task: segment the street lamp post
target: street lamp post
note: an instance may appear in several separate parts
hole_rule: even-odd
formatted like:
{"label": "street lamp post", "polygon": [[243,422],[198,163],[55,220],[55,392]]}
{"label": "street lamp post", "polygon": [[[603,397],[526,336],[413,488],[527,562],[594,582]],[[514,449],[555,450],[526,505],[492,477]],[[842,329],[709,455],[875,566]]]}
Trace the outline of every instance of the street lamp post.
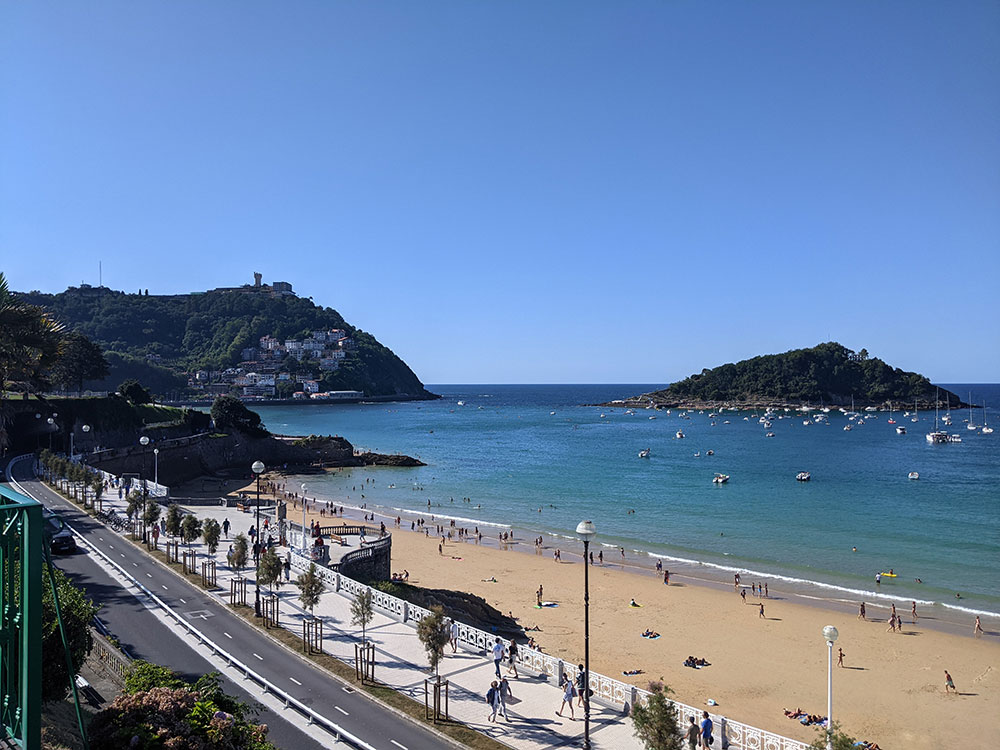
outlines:
{"label": "street lamp post", "polygon": [[53,417],[49,417],[46,421],[49,426],[49,450],[52,451],[52,434],[55,428],[55,420]]}
{"label": "street lamp post", "polygon": [[832,690],[833,686],[832,679],[832,655],[834,643],[837,639],[839,634],[837,628],[831,625],[828,625],[823,628],[822,633],[828,647],[828,688],[827,711],[827,735],[826,750],[832,750],[832,737],[833,733],[832,710]]}
{"label": "street lamp post", "polygon": [[584,750],[590,750],[591,746],[589,733],[590,725],[589,678],[589,544],[597,532],[592,521],[584,520],[579,523],[576,530],[577,535],[582,539],[584,546],[584,554],[583,558],[585,575],[584,580],[584,671],[583,692],[582,696],[584,704]]}
{"label": "street lamp post", "polygon": [[255,616],[261,618],[260,588],[259,581],[259,560],[262,549],[260,541],[260,477],[265,469],[264,463],[258,460],[253,463],[251,468],[256,477],[256,516],[255,525],[256,527],[254,545],[257,553],[255,556],[255,563],[258,569],[255,579]]}
{"label": "street lamp post", "polygon": [[148,436],[142,435],[139,440],[143,450],[142,462],[140,476],[142,484],[142,506],[141,513],[143,534],[142,532],[142,540],[145,544],[147,540],[147,532],[145,520],[145,510],[148,499],[148,488],[145,474],[146,468],[146,458],[147,448],[150,441]]}
{"label": "street lamp post", "polygon": [[86,436],[91,430],[91,426],[87,424],[84,424],[81,429]]}
{"label": "street lamp post", "polygon": [[153,451],[154,457],[154,484],[158,485],[158,459],[159,449],[155,447]]}
{"label": "street lamp post", "polygon": [[305,494],[307,490],[307,484],[301,484],[302,496],[302,522],[301,526],[302,538],[301,542],[302,546],[303,554],[305,554],[306,546],[306,539],[307,539],[305,530],[306,520],[306,509],[305,505],[306,503]]}

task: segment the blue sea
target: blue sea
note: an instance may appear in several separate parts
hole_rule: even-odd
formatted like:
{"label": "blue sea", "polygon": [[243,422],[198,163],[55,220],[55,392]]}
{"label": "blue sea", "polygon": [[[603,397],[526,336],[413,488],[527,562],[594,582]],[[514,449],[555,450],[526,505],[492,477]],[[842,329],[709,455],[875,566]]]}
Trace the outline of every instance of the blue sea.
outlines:
{"label": "blue sea", "polygon": [[[594,520],[601,544],[629,549],[630,560],[663,558],[672,571],[696,568],[703,574],[731,582],[734,571],[769,576],[805,594],[833,600],[911,599],[942,612],[1000,614],[1000,435],[967,430],[968,410],[952,410],[950,433],[961,435],[962,443],[929,445],[924,435],[936,425],[934,412],[892,416],[908,433],[898,436],[888,413],[866,414],[863,426],[832,410],[826,423],[803,424],[806,414],[780,411],[766,429],[755,412],[678,412],[585,406],[655,390],[656,384],[618,385],[431,385],[441,401],[343,405],[271,406],[257,408],[270,431],[286,434],[334,434],[344,436],[360,449],[413,455],[428,465],[416,469],[377,468],[303,478],[313,495],[387,512],[433,513],[495,537],[498,527],[520,529],[522,538],[540,534],[571,537],[579,520]],[[1000,384],[945,385],[964,398],[1000,407]],[[987,423],[1000,428],[1000,408],[987,408]],[[898,575],[875,586],[874,574],[892,569]],[[712,484],[716,472],[731,475],[728,484]],[[811,482],[795,481],[799,471],[811,472]],[[971,422],[982,426],[984,414],[978,407]],[[364,477],[376,480],[361,499]],[[648,460],[637,456],[649,447]]]}

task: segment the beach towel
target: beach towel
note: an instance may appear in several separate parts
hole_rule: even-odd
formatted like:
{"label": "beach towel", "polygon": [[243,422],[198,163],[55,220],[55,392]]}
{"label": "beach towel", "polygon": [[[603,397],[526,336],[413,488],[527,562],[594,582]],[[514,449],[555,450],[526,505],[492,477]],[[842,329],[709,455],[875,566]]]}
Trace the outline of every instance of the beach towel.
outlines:
{"label": "beach towel", "polygon": [[640,608],[644,606],[642,605],[637,603],[633,604],[634,603],[630,603],[629,606],[635,608]]}
{"label": "beach towel", "polygon": [[535,605],[535,609],[536,608],[540,609],[544,607],[558,607],[558,603],[547,601],[540,604],[542,605]]}
{"label": "beach towel", "polygon": [[655,640],[660,638],[661,636],[660,634],[649,636],[643,634],[641,637],[651,640]]}

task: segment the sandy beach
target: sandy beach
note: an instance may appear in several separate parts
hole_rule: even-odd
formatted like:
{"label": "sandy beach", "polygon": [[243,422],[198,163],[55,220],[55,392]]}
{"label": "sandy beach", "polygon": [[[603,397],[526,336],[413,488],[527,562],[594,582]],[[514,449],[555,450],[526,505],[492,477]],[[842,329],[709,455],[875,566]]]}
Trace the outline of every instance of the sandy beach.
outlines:
{"label": "sandy beach", "polygon": [[[858,620],[856,607],[820,607],[770,585],[767,599],[754,596],[748,587],[745,604],[734,587],[673,573],[668,587],[658,575],[620,564],[620,555],[605,550],[605,564],[591,567],[591,669],[645,688],[650,680],[662,678],[674,691],[676,700],[698,706],[712,698],[727,717],[801,740],[813,741],[817,730],[784,717],[783,708],[823,715],[826,711],[827,648],[821,634],[824,624],[836,625],[840,634],[834,649],[834,718],[851,736],[877,742],[883,748],[935,748],[966,743],[1000,744],[1000,623],[984,619],[985,636],[974,638],[971,615],[966,635],[941,631],[926,615],[913,624],[908,600],[895,603],[904,624],[900,633],[887,632],[888,610],[868,604],[868,621]],[[574,663],[583,660],[583,566],[579,549],[562,548],[562,562],[554,562],[551,545],[537,554],[530,538],[502,550],[494,543],[447,542],[442,556],[438,552],[439,537],[411,532],[407,521],[393,533],[393,571],[409,570],[411,584],[460,590],[480,595],[499,610],[513,613],[524,626],[541,628],[532,634],[543,650]],[[198,481],[176,491],[180,496],[249,490],[245,481],[230,481],[222,488],[215,479],[204,489]],[[708,660],[712,666],[695,669],[682,666],[688,654]],[[945,669],[953,676],[959,695],[944,694]],[[542,585],[545,599],[559,606],[537,609],[535,591]],[[647,628],[662,634],[656,641],[640,637]],[[844,649],[844,668],[836,667],[837,647]],[[640,676],[624,677],[622,670],[642,669]],[[360,517],[360,512],[347,507],[346,517]],[[629,607],[631,597],[642,607]]]}

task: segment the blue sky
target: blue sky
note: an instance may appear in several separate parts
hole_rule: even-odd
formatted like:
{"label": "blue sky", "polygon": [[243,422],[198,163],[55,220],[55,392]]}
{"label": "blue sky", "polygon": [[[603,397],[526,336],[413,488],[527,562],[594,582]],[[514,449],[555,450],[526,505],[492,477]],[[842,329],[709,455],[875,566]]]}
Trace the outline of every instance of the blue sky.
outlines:
{"label": "blue sky", "polygon": [[96,285],[99,260],[109,287],[169,294],[248,282],[256,269],[337,310],[399,353],[425,382],[667,382],[727,361],[836,339],[943,382],[1000,381],[1000,314],[1000,5],[995,2],[370,2],[7,2],[0,7],[0,266],[15,289],[57,291],[82,281]]}

